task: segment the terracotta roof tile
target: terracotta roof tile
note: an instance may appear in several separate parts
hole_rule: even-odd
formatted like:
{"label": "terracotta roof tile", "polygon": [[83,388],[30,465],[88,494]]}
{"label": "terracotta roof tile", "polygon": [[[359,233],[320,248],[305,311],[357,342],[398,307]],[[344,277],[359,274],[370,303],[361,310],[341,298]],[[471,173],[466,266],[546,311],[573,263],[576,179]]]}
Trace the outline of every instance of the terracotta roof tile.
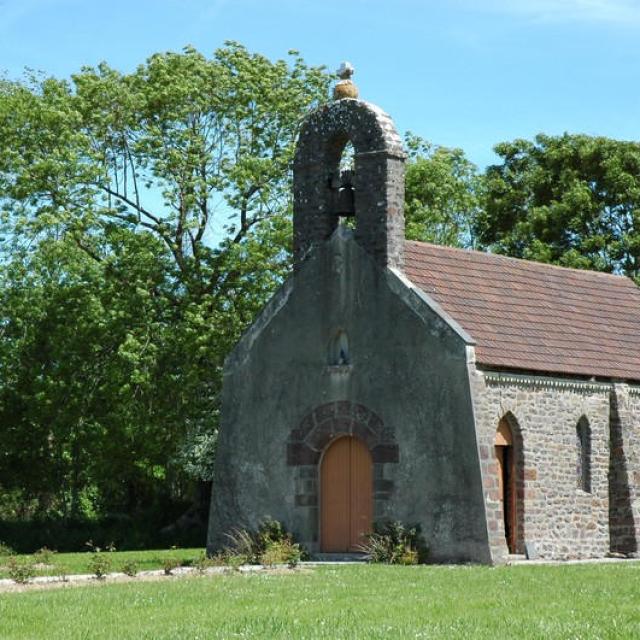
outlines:
{"label": "terracotta roof tile", "polygon": [[484,253],[407,241],[405,247],[405,274],[418,286],[443,307],[476,341],[476,360],[484,366],[587,376],[640,380],[640,290],[628,277],[571,269]]}

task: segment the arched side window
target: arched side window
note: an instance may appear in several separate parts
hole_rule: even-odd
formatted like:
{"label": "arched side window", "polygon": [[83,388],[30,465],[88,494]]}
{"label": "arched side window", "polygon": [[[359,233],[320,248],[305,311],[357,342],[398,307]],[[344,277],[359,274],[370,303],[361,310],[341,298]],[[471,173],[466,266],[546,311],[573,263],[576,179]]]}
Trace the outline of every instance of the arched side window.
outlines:
{"label": "arched side window", "polygon": [[578,422],[576,429],[577,451],[577,482],[578,488],[586,492],[591,493],[591,430],[587,419],[583,416]]}

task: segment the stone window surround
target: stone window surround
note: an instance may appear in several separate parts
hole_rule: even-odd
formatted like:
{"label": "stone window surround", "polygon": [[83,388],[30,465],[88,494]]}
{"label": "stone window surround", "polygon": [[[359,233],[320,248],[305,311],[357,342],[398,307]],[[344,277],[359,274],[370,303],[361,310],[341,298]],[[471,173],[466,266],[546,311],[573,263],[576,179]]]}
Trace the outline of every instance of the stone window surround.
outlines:
{"label": "stone window surround", "polygon": [[[505,525],[499,489],[501,480],[499,476],[499,468],[494,446],[480,445],[480,462],[484,479],[484,488],[488,499],[487,506],[487,522],[490,539],[490,545],[496,550],[506,549],[505,532]],[[525,467],[525,454],[522,430],[519,421],[511,411],[506,411],[496,424],[496,430],[503,419],[509,426],[513,440],[514,465],[516,496],[516,533],[515,538],[516,546],[515,553],[525,553],[525,480],[532,478],[536,471]]]}
{"label": "stone window surround", "polygon": [[576,425],[577,463],[577,486],[579,490],[585,493],[592,493],[591,482],[591,429],[587,417],[583,415],[578,421]]}

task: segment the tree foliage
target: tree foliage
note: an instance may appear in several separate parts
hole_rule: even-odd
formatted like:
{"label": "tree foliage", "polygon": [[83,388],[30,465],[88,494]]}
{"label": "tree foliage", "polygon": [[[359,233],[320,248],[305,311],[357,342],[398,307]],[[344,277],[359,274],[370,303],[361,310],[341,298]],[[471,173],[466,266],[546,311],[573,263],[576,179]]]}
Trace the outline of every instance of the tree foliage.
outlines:
{"label": "tree foliage", "polygon": [[41,510],[55,510],[66,515],[120,509],[131,511],[155,500],[162,491],[183,495],[188,473],[206,480],[214,445],[223,358],[290,268],[290,165],[299,123],[309,108],[326,100],[329,78],[321,68],[308,67],[295,51],[288,61],[271,61],[230,42],[209,59],[193,49],[154,55],[130,74],[122,74],[105,64],[83,69],[69,81],[30,75],[25,81],[0,83],[0,205],[3,209],[0,254],[0,293],[3,312],[0,328],[0,491],[17,491]]}
{"label": "tree foliage", "polygon": [[[128,75],[104,65],[83,69],[68,81],[31,74],[20,82],[0,81],[0,372],[0,517],[10,511],[22,517],[35,513],[92,516],[120,510],[132,513],[190,496],[195,481],[209,479],[215,446],[223,359],[290,269],[290,165],[299,125],[306,111],[326,100],[329,78],[322,68],[308,67],[295,51],[287,61],[271,61],[231,42],[208,58],[193,49],[154,55]],[[519,257],[639,276],[640,145],[573,134],[515,141],[495,147],[502,160],[481,175],[461,150],[437,146],[407,134],[406,225],[408,238],[464,247],[481,247]]]}
{"label": "tree foliage", "polygon": [[565,134],[561,136],[538,135],[534,141],[518,140],[497,145],[495,149],[503,162],[487,169],[485,182],[486,198],[484,210],[477,220],[477,233],[481,243],[495,251],[513,256],[574,267],[621,273],[637,278],[640,274],[640,144],[590,136]]}
{"label": "tree foliage", "polygon": [[479,211],[482,181],[477,169],[465,156],[463,150],[434,145],[409,132],[404,139],[408,154],[405,185],[405,202],[406,236],[410,239],[452,246],[471,247],[475,245],[475,219]]}

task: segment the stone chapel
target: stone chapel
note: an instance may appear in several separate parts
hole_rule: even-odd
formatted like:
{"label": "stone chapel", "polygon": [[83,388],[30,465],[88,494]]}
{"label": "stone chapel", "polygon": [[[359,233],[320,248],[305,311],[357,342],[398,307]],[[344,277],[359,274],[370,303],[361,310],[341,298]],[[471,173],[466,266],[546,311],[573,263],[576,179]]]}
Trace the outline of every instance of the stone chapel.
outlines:
{"label": "stone chapel", "polygon": [[[255,528],[266,516],[280,520],[311,553],[355,552],[376,521],[393,520],[420,525],[434,562],[501,562],[513,554],[552,559],[600,557],[613,553],[631,556],[637,553],[640,522],[640,289],[626,277],[579,270],[405,240],[403,210],[405,152],[392,120],[380,108],[358,99],[346,66],[331,103],[309,114],[302,126],[294,159],[294,273],[269,302],[226,361],[208,539],[210,553],[226,545],[226,533],[236,527]],[[340,171],[341,154],[349,141],[354,149],[354,171]]]}

